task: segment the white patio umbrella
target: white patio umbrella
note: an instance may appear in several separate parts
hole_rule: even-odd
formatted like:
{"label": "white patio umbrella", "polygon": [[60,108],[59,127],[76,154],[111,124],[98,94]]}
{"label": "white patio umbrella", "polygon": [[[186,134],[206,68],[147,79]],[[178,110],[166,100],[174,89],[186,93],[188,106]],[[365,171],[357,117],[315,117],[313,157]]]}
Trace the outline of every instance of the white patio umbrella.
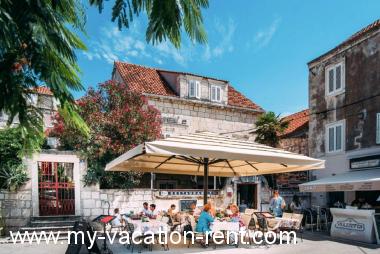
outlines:
{"label": "white patio umbrella", "polygon": [[324,168],[324,161],[259,144],[251,141],[246,141],[207,132],[193,134],[180,136],[175,136],[160,140],[148,142],[141,144],[120,156],[106,165],[106,171],[134,171],[173,174],[199,175],[204,176],[204,202],[207,203],[208,181],[208,176],[234,177],[247,176],[310,170]]}

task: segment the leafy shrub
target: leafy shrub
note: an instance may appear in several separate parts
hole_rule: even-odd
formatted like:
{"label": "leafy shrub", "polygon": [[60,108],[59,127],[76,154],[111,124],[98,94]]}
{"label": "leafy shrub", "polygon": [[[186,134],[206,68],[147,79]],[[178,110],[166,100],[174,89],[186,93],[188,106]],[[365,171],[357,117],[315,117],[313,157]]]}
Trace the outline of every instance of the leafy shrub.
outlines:
{"label": "leafy shrub", "polygon": [[29,178],[24,165],[22,164],[13,164],[9,163],[9,164],[0,169],[0,188],[7,189],[11,191],[14,191],[18,189],[26,183],[29,179]]}
{"label": "leafy shrub", "polygon": [[7,128],[0,131],[0,189],[15,190],[19,188],[29,180],[28,175],[26,171],[25,167],[22,162],[23,149],[22,136],[21,130],[18,128]]}

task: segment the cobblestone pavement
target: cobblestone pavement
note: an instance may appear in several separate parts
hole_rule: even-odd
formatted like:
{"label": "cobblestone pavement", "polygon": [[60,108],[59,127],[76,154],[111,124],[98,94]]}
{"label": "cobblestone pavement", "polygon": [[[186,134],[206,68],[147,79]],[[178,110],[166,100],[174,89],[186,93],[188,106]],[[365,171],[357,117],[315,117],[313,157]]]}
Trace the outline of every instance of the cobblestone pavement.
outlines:
{"label": "cobblestone pavement", "polygon": [[[309,254],[331,253],[338,254],[376,254],[380,253],[380,245],[369,245],[337,240],[324,235],[309,234],[304,235],[306,236],[302,243],[300,239],[296,245],[279,244],[268,246],[241,246],[238,248],[231,246],[219,246],[215,249],[211,248],[202,248],[198,245],[191,246],[188,248],[183,245],[171,245],[169,251],[165,251],[158,245],[154,246],[152,253],[147,249],[143,249],[141,253],[162,254],[173,254],[177,253],[184,254],[188,253],[219,254],[227,254],[236,253],[243,254],[247,253],[264,254],[298,254],[296,253]],[[55,244],[42,244],[38,245],[34,243],[33,245],[27,244],[23,245],[19,244],[0,244],[0,254],[30,254],[34,253],[43,254],[54,254],[65,253],[67,245],[63,244],[53,245]],[[131,253],[131,250],[119,244],[115,244],[111,246],[114,254],[121,253]],[[87,253],[86,249],[82,248],[81,253]],[[101,242],[98,242],[99,246],[101,246]],[[136,249],[133,253],[137,253]]]}

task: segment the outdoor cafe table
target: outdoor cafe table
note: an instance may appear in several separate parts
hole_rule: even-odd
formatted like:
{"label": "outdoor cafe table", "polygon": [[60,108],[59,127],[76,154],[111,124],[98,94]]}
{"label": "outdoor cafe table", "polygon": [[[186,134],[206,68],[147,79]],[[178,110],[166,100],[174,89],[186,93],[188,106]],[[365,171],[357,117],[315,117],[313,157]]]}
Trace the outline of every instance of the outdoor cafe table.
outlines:
{"label": "outdoor cafe table", "polygon": [[147,222],[142,222],[141,219],[135,220],[129,218],[128,217],[127,222],[133,224],[134,226],[134,231],[142,234],[149,231],[155,233],[153,234],[157,234],[161,231],[162,232],[167,232],[169,231],[169,227],[167,223],[153,219],[151,219]]}
{"label": "outdoor cafe table", "polygon": [[239,222],[237,222],[221,221],[215,220],[211,225],[211,227],[210,227],[213,232],[223,231],[227,231],[238,232],[239,230]]}
{"label": "outdoor cafe table", "polygon": [[291,229],[296,227],[299,220],[295,219],[287,218],[280,218],[277,217],[273,218],[269,218],[267,219],[268,223],[269,226],[274,229]]}

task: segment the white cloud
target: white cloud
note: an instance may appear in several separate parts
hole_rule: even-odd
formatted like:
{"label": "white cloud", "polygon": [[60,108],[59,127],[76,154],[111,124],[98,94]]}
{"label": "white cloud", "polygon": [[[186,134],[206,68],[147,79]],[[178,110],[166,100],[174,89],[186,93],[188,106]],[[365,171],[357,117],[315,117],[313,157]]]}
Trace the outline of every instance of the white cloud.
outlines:
{"label": "white cloud", "polygon": [[206,47],[203,54],[203,59],[205,60],[209,60],[214,57],[219,57],[223,55],[223,54],[227,52],[231,52],[234,50],[233,41],[235,34],[236,27],[235,23],[233,19],[229,18],[227,24],[223,24],[218,20],[215,21],[215,27],[216,33],[213,35],[215,36],[217,41],[216,45],[212,45],[211,41],[210,44],[206,46]]}
{"label": "white cloud", "polygon": [[217,20],[215,21],[213,29],[210,29],[208,35],[210,39],[208,45],[203,45],[195,44],[186,37],[183,39],[180,50],[176,48],[168,41],[164,41],[156,45],[150,45],[145,42],[145,34],[141,33],[141,26],[137,23],[132,26],[127,30],[120,31],[114,26],[107,26],[100,29],[102,37],[98,39],[94,40],[89,43],[89,51],[82,54],[90,61],[97,60],[102,60],[112,64],[115,60],[126,61],[132,61],[137,58],[144,59],[149,59],[160,65],[170,60],[175,62],[180,65],[185,66],[190,62],[194,62],[204,60],[209,61],[214,58],[218,58],[229,52],[234,50],[233,42],[235,34],[236,26],[234,20],[230,18],[223,23]]}
{"label": "white cloud", "polygon": [[268,45],[277,31],[278,29],[278,27],[281,21],[281,18],[277,17],[278,18],[275,18],[269,26],[257,32],[254,37],[253,42],[254,46],[257,48],[262,48]]}

